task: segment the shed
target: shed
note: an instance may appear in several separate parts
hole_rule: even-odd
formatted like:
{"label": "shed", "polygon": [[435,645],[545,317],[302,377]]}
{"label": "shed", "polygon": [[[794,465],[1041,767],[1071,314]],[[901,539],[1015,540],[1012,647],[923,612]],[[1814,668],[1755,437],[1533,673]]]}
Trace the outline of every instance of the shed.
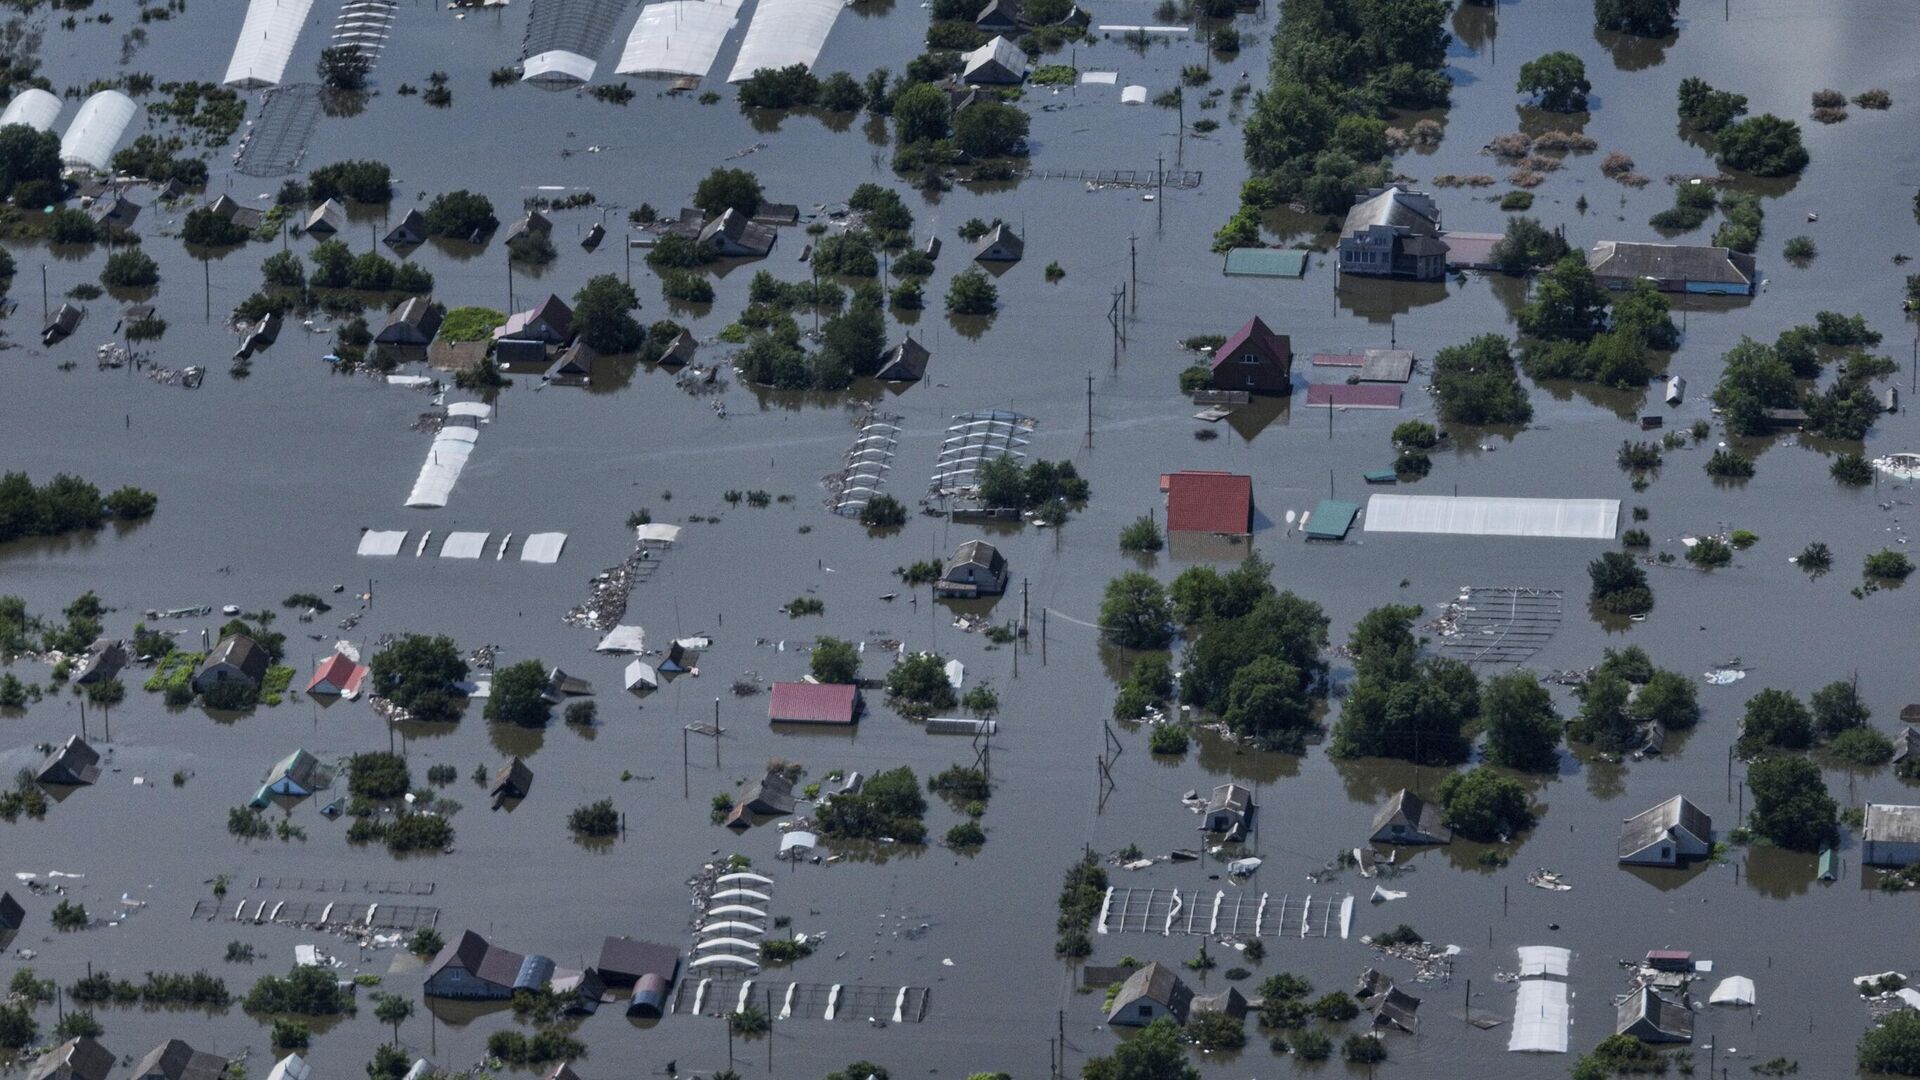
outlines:
{"label": "shed", "polygon": [[1618,1003],[1616,1033],[1632,1036],[1648,1043],[1686,1043],[1692,1041],[1693,1015],[1681,1004],[1658,994],[1650,987],[1642,987]]}
{"label": "shed", "polygon": [[539,242],[549,239],[552,227],[551,220],[538,210],[530,210],[509,227],[502,241],[512,254],[521,255],[538,248]]}
{"label": "shed", "polygon": [[1193,997],[1190,1004],[1190,1015],[1211,1012],[1222,1013],[1238,1021],[1243,1021],[1249,1010],[1248,1002],[1237,988],[1230,986],[1214,994]]}
{"label": "shed", "polygon": [[947,562],[932,590],[937,597],[969,599],[1003,594],[1009,577],[1008,563],[994,545],[983,540],[970,540],[961,544]]}
{"label": "shed", "polygon": [[604,224],[596,222],[591,226],[581,242],[582,248],[589,252],[594,251],[604,239],[606,232]]}
{"label": "shed", "polygon": [[1458,535],[1613,540],[1618,528],[1619,500],[1376,494],[1368,500],[1367,532],[1437,533]]}
{"label": "shed", "polygon": [[251,231],[259,228],[264,223],[264,215],[262,211],[242,205],[229,194],[222,194],[208,207],[211,212],[222,219]]}
{"label": "shed", "polygon": [[203,693],[217,683],[240,680],[258,687],[271,664],[269,654],[252,639],[244,635],[234,634],[223,638],[200,664],[191,680],[194,691]]}
{"label": "shed", "polygon": [[744,790],[723,823],[729,828],[742,831],[751,826],[755,816],[774,816],[792,813],[796,807],[791,778],[779,771],[770,768],[763,778]]}
{"label": "shed", "polygon": [[1252,514],[1251,477],[1216,471],[1186,470],[1163,475],[1160,487],[1167,495],[1167,528],[1169,532],[1191,532],[1245,536],[1251,532]]}
{"label": "shed", "polygon": [[537,370],[542,373],[550,366],[548,354],[550,346],[538,340],[506,338],[494,342],[494,357],[497,364],[509,371]]}
{"label": "shed", "polygon": [[1438,805],[1430,803],[1406,789],[1400,789],[1383,803],[1373,818],[1370,840],[1376,843],[1409,845],[1418,844],[1445,844],[1451,841],[1451,829],[1441,822],[1442,812]]}
{"label": "shed", "polygon": [[769,254],[778,234],[773,227],[754,223],[748,216],[731,207],[705,226],[699,232],[698,243],[720,257],[760,258]]}
{"label": "shed", "polygon": [[1709,1004],[1750,1007],[1757,1003],[1755,985],[1752,979],[1744,976],[1731,976],[1724,979],[1714,987],[1709,998]]}
{"label": "shed", "polygon": [[426,241],[428,234],[426,220],[423,213],[417,208],[411,208],[403,217],[383,238],[383,243],[395,249],[416,247]]}
{"label": "shed", "polygon": [[898,344],[889,349],[882,357],[880,366],[874,376],[881,381],[918,381],[923,377],[931,354],[909,334]]}
{"label": "shed", "polygon": [[545,371],[543,376],[547,381],[582,382],[590,380],[597,353],[580,340],[575,340],[572,345],[568,346]]}
{"label": "shed", "polygon": [[70,335],[80,325],[84,310],[64,301],[47,321],[42,332],[43,344],[52,345]]}
{"label": "shed", "polygon": [[530,790],[533,775],[530,769],[519,756],[514,756],[495,773],[489,795],[493,798],[495,809],[510,800],[517,800],[526,798]]}
{"label": "shed", "polygon": [[989,33],[1018,32],[1022,25],[1023,17],[1020,0],[988,0],[987,4],[979,11],[974,20],[975,28]]}
{"label": "shed", "polygon": [[1175,1023],[1184,1024],[1188,1017],[1193,998],[1192,992],[1171,968],[1158,962],[1153,962],[1136,971],[1123,983],[1108,1009],[1107,1022],[1110,1026],[1145,1026],[1162,1017],[1171,1017]]}
{"label": "shed", "polygon": [[114,1055],[92,1037],[82,1036],[64,1042],[42,1054],[27,1075],[27,1080],[105,1080],[115,1063]]}
{"label": "shed", "polygon": [[362,682],[368,673],[368,668],[342,653],[336,652],[318,666],[306,689],[309,695],[353,697],[358,695]]}
{"label": "shed", "polygon": [[1015,262],[1020,260],[1024,253],[1024,240],[1005,223],[996,223],[977,245],[974,260],[986,262]]}
{"label": "shed", "polygon": [[0,932],[19,930],[24,922],[25,915],[23,907],[10,893],[0,891]]}
{"label": "shed", "polygon": [[689,330],[682,329],[662,353],[658,362],[663,365],[674,366],[684,365],[692,360],[697,346],[697,341]]}
{"label": "shed", "polygon": [[1216,786],[1205,808],[1203,831],[1223,835],[1229,842],[1243,837],[1256,810],[1250,789],[1236,783],[1229,783]]}
{"label": "shed", "polygon": [[124,232],[131,229],[144,207],[119,192],[98,198],[88,210],[88,215],[99,229],[110,232]]}
{"label": "shed", "polygon": [[1646,966],[1656,971],[1665,972],[1691,973],[1694,969],[1693,953],[1685,950],[1656,949],[1647,951],[1643,961]]}
{"label": "shed", "polygon": [[182,1039],[170,1039],[153,1049],[135,1066],[130,1080],[217,1080],[225,1074],[229,1064],[227,1059],[216,1054],[196,1050]]}
{"label": "shed", "polygon": [[604,939],[596,968],[605,984],[611,987],[635,986],[642,979],[652,975],[670,985],[677,976],[680,963],[680,952],[676,947],[623,936],[609,936]]}
{"label": "shed", "polygon": [[1391,348],[1370,348],[1364,350],[1362,367],[1358,377],[1362,383],[1406,383],[1410,380],[1416,355],[1410,350]]}
{"label": "shed", "polygon": [[626,666],[623,677],[625,689],[629,691],[642,692],[658,689],[658,675],[654,668],[643,660],[635,659]]}
{"label": "shed", "polygon": [[123,641],[103,637],[95,640],[90,646],[85,660],[72,681],[77,685],[84,685],[111,680],[122,670],[129,660],[128,649]]}
{"label": "shed", "polygon": [[1684,377],[1676,375],[1670,377],[1666,380],[1664,399],[1669,406],[1679,406],[1684,400],[1687,383]]}
{"label": "shed", "polygon": [[1291,369],[1293,358],[1289,337],[1274,333],[1258,316],[1254,316],[1213,352],[1209,365],[1212,388],[1216,390],[1236,390],[1256,393],[1284,395],[1292,392]]}
{"label": "shed", "polygon": [[51,786],[84,786],[96,782],[101,772],[99,754],[78,735],[73,735],[44,761],[35,773],[35,781]]}
{"label": "shed", "polygon": [[444,309],[426,296],[414,296],[409,298],[393,309],[386,324],[375,337],[375,342],[382,345],[423,348],[431,344],[444,317]]}
{"label": "shed", "polygon": [[801,723],[843,726],[855,723],[860,712],[860,695],[857,687],[850,684],[827,684],[803,682],[775,682],[770,696],[769,721],[776,723]]}
{"label": "shed", "polygon": [[1624,821],[1618,840],[1617,857],[1621,864],[1676,867],[1686,860],[1705,857],[1711,853],[1712,829],[1711,818],[1683,796],[1675,796]]}
{"label": "shed", "polygon": [[1320,540],[1339,541],[1345,538],[1359,512],[1359,506],[1355,503],[1330,499],[1319,500],[1302,528],[1307,540]]}
{"label": "shed", "polygon": [[1865,808],[1864,824],[1860,834],[1861,846],[1861,860],[1864,865],[1904,867],[1920,861],[1920,806],[1870,803]]}
{"label": "shed", "polygon": [[1389,983],[1384,993],[1378,994],[1369,1005],[1373,1013],[1373,1026],[1377,1028],[1391,1026],[1411,1034],[1417,1031],[1417,1010],[1422,1001]]}
{"label": "shed", "polygon": [[1028,67],[1026,54],[1004,36],[997,36],[965,56],[962,75],[963,82],[976,85],[1018,85],[1026,78]]}
{"label": "shed", "polygon": [[649,972],[636,981],[626,1012],[629,1018],[655,1019],[663,1016],[669,1007],[671,980]]}
{"label": "shed", "polygon": [[302,230],[311,235],[323,238],[331,237],[345,230],[348,224],[345,206],[336,198],[329,198],[311,211]]}

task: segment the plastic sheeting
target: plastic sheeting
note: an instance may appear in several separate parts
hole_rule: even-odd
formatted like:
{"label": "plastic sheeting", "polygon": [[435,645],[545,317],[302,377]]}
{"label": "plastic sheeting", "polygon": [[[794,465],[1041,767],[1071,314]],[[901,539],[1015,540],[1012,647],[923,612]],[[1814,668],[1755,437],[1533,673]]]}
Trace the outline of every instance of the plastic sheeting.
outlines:
{"label": "plastic sheeting", "polygon": [[629,691],[658,689],[658,674],[652,666],[641,660],[635,659],[628,664],[624,672],[624,687]]}
{"label": "plastic sheeting", "polygon": [[370,530],[362,534],[357,551],[358,556],[397,556],[400,552],[408,531],[382,531]]}
{"label": "plastic sheeting", "polygon": [[483,553],[486,542],[490,534],[485,532],[463,532],[449,532],[440,551],[440,558],[465,559],[479,559]]}
{"label": "plastic sheeting", "polygon": [[636,527],[636,539],[640,542],[649,542],[672,543],[677,541],[681,531],[681,527],[662,523],[651,523]]}
{"label": "plastic sheeting", "polygon": [[0,127],[24,124],[42,132],[51,131],[63,107],[61,99],[48,91],[37,88],[28,88],[13,98],[0,115]]}
{"label": "plastic sheeting", "polygon": [[737,23],[738,12],[743,0],[671,0],[645,6],[626,42],[616,73],[622,75],[677,75],[705,77],[711,69],[727,36]]}
{"label": "plastic sheeting", "polygon": [[1570,950],[1561,947],[1541,946],[1522,946],[1517,949],[1519,960],[1519,974],[1523,978],[1545,975],[1564,977],[1568,976],[1571,955]]}
{"label": "plastic sheeting", "polygon": [[553,564],[559,559],[567,539],[567,534],[558,532],[529,533],[522,545],[520,561],[546,564]]}
{"label": "plastic sheeting", "polygon": [[1710,1004],[1719,1005],[1752,1006],[1756,1004],[1755,984],[1751,978],[1740,976],[1731,976],[1721,981],[1712,991],[1709,999]]}
{"label": "plastic sheeting", "polygon": [[1610,540],[1616,536],[1620,501],[1608,499],[1562,499],[1376,494],[1369,500],[1364,525],[1365,531]]}
{"label": "plastic sheeting", "polygon": [[612,653],[630,653],[637,654],[645,651],[645,635],[643,627],[630,625],[617,625],[606,634],[595,647],[595,652]]}
{"label": "plastic sheeting", "polygon": [[837,17],[844,8],[843,0],[759,0],[728,79],[729,84],[743,82],[760,69],[779,69],[798,64],[811,68],[818,58]]}
{"label": "plastic sheeting", "polygon": [[570,85],[590,81],[596,69],[596,61],[591,58],[565,50],[550,50],[527,58],[524,63],[522,81],[528,82]]}
{"label": "plastic sheeting", "polygon": [[311,9],[313,0],[251,0],[223,82],[224,85],[251,89],[276,85],[280,82],[302,27]]}
{"label": "plastic sheeting", "polygon": [[74,168],[86,168],[98,172],[108,171],[113,153],[138,111],[138,106],[126,95],[116,90],[103,90],[89,97],[82,105],[61,140],[60,154],[62,165]]}
{"label": "plastic sheeting", "polygon": [[1514,1052],[1563,1053],[1568,1052],[1570,1013],[1566,984],[1548,979],[1523,980],[1518,986],[1514,1022],[1508,1049]]}

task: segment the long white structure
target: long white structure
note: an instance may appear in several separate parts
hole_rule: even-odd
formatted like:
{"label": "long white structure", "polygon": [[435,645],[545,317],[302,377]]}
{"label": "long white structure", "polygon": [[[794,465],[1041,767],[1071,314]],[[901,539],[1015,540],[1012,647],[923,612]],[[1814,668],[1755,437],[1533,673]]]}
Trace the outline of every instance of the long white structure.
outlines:
{"label": "long white structure", "polygon": [[1567,948],[1548,946],[1522,946],[1517,949],[1519,960],[1519,974],[1522,979],[1544,975],[1551,975],[1565,978],[1569,973],[1571,953]]}
{"label": "long white structure", "polygon": [[445,506],[453,487],[471,454],[479,433],[477,425],[491,416],[491,406],[475,402],[457,402],[448,406],[448,421],[436,435],[405,505],[414,508],[436,508]]}
{"label": "long white structure", "polygon": [[521,561],[548,564],[557,563],[567,539],[567,534],[558,532],[531,533],[526,539],[521,549]]}
{"label": "long white structure", "polygon": [[1436,533],[1457,535],[1535,537],[1612,540],[1618,529],[1619,501],[1608,499],[1564,499],[1375,494],[1369,500],[1363,525],[1366,532]]}
{"label": "long white structure", "polygon": [[626,42],[615,73],[622,75],[663,75],[705,77],[711,69],[726,38],[737,23],[738,11],[744,0],[669,0],[644,6]]}
{"label": "long white structure", "polygon": [[528,57],[524,62],[522,81],[558,87],[570,86],[590,81],[596,69],[596,61],[580,54],[565,50],[551,50]]}
{"label": "long white structure", "polygon": [[0,126],[25,125],[42,132],[50,131],[54,126],[63,107],[61,99],[52,93],[36,87],[23,90],[12,99],[0,115]]}
{"label": "long white structure", "polygon": [[835,21],[845,5],[841,0],[759,0],[728,80],[729,84],[743,82],[760,69],[779,69],[798,64],[811,68],[822,50]]}
{"label": "long white structure", "polygon": [[1566,984],[1549,979],[1526,979],[1518,984],[1514,1021],[1508,1049],[1513,1052],[1567,1053],[1571,1018]]}
{"label": "long white structure", "polygon": [[115,90],[103,90],[89,97],[81,106],[62,138],[60,152],[62,164],[67,167],[89,169],[96,172],[107,172],[110,168],[112,155],[139,108],[127,95]]}
{"label": "long white structure", "polygon": [[251,89],[273,86],[280,82],[300,32],[312,8],[313,0],[251,0],[223,82],[226,86]]}
{"label": "long white structure", "polygon": [[369,530],[361,535],[357,551],[358,556],[375,557],[389,557],[398,556],[407,533],[407,530]]}

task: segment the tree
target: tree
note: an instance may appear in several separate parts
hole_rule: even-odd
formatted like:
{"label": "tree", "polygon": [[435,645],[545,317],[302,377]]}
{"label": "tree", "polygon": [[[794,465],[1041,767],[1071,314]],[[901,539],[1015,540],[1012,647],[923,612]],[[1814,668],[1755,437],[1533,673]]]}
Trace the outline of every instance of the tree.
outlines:
{"label": "tree", "polygon": [[372,65],[372,54],[351,46],[324,48],[316,65],[317,73],[324,85],[330,89],[340,91],[357,91],[365,88]]}
{"label": "tree", "polygon": [[1664,37],[1674,32],[1680,0],[1594,0],[1595,29],[1605,31],[1615,31],[1646,37]]}
{"label": "tree", "polygon": [[117,252],[108,257],[100,275],[101,283],[111,288],[136,289],[153,288],[160,280],[157,263],[143,251],[134,248]]}
{"label": "tree", "polygon": [[837,389],[849,384],[850,378],[871,376],[879,370],[886,347],[884,317],[876,306],[856,302],[849,310],[828,319],[821,327],[821,345],[815,356],[816,372],[820,371],[823,365],[835,372],[845,372],[830,385],[827,378],[816,376],[816,387],[823,389]]}
{"label": "tree", "polygon": [[1100,622],[1103,633],[1113,643],[1126,648],[1157,649],[1166,647],[1171,640],[1171,614],[1164,590],[1157,580],[1144,572],[1130,571],[1108,582],[1100,609]]}
{"label": "tree", "polygon": [[1588,568],[1591,581],[1590,600],[1600,610],[1615,614],[1633,615],[1651,610],[1653,598],[1645,571],[1632,556],[1622,552],[1606,552],[1590,563]]}
{"label": "tree", "polygon": [[756,213],[762,202],[763,194],[760,182],[755,174],[743,169],[714,168],[698,185],[692,202],[710,218],[717,218],[730,208],[749,217]]}
{"label": "tree", "polygon": [[320,167],[311,171],[308,182],[309,200],[318,203],[334,197],[343,197],[356,202],[384,204],[392,199],[392,184],[390,167],[381,162],[366,160],[347,160]]}
{"label": "tree", "polygon": [[437,195],[429,202],[424,214],[427,230],[430,235],[464,240],[476,233],[491,232],[498,224],[491,202],[483,195],[462,189]]}
{"label": "tree", "polygon": [[290,251],[282,251],[269,256],[262,264],[263,283],[267,286],[276,288],[303,289],[306,283],[304,267],[298,256]]}
{"label": "tree", "polygon": [[1516,87],[1517,92],[1536,96],[1540,108],[1556,112],[1577,112],[1585,110],[1592,86],[1586,77],[1583,62],[1572,52],[1556,51],[1537,58],[1522,65]]}
{"label": "tree", "polygon": [[1502,238],[1495,243],[1490,252],[1490,259],[1503,270],[1517,272],[1551,265],[1570,253],[1567,241],[1557,232],[1546,229],[1537,219],[1521,215],[1508,217]]}
{"label": "tree", "polygon": [[1837,803],[1829,796],[1819,769],[1803,757],[1771,754],[1754,762],[1748,769],[1746,781],[1755,801],[1747,823],[1754,833],[1786,849],[1798,851],[1814,851],[1833,843],[1837,836]]}
{"label": "tree", "polygon": [[1612,297],[1611,328],[1616,334],[1635,334],[1650,348],[1662,350],[1676,349],[1680,339],[1679,331],[1670,316],[1670,304],[1651,282],[1635,281],[1623,292]]}
{"label": "tree", "polygon": [[112,516],[124,520],[137,520],[151,517],[157,508],[157,495],[136,487],[124,486],[105,496],[102,502],[103,509]]}
{"label": "tree", "polygon": [[1737,747],[1743,755],[1751,755],[1767,748],[1806,749],[1812,745],[1814,737],[1813,718],[1803,703],[1789,691],[1767,688],[1747,700]]}
{"label": "tree", "polygon": [[1020,466],[1010,455],[1002,454],[981,465],[976,474],[976,497],[988,507],[1018,509],[1025,506],[1024,474]]}
{"label": "tree", "polygon": [[947,309],[950,314],[963,315],[988,315],[994,312],[998,299],[997,288],[989,277],[977,268],[971,268],[957,275],[952,279],[946,298]]}
{"label": "tree", "polygon": [[1444,808],[1443,821],[1457,834],[1472,840],[1491,842],[1530,827],[1533,821],[1527,790],[1519,782],[1483,765],[1464,773],[1450,774],[1439,788],[1439,799]]}
{"label": "tree", "polygon": [[1920,1013],[1902,1009],[1889,1014],[1862,1035],[1858,1043],[1856,1056],[1858,1069],[1866,1073],[1905,1076],[1920,1076]]}
{"label": "tree", "polygon": [[0,129],[0,197],[10,194],[21,185],[37,182],[44,185],[57,184],[61,176],[60,137],[52,131],[42,132],[26,124],[12,124]]}
{"label": "tree", "polygon": [[634,353],[645,340],[645,329],[631,313],[640,306],[634,290],[617,275],[603,274],[591,278],[575,295],[574,326],[582,341],[597,352],[613,355]]}
{"label": "tree", "polygon": [[1745,171],[1761,177],[1776,177],[1800,173],[1811,159],[1801,142],[1800,129],[1795,122],[1767,113],[1728,124],[1719,133],[1717,162],[1723,167]]}
{"label": "tree", "polygon": [[1201,1073],[1188,1063],[1180,1041],[1180,1030],[1169,1017],[1161,1017],[1146,1026],[1133,1038],[1116,1046],[1111,1056],[1090,1058],[1083,1067],[1081,1080],[1200,1080]]}
{"label": "tree", "polygon": [[1653,672],[1635,697],[1633,704],[1633,713],[1641,719],[1658,723],[1668,730],[1687,730],[1697,725],[1701,713],[1693,680],[1677,672],[1661,669]]}
{"label": "tree", "polygon": [[1119,536],[1119,546],[1122,551],[1141,553],[1150,553],[1158,551],[1164,546],[1163,535],[1156,521],[1151,516],[1141,516],[1123,528]]}
{"label": "tree", "polygon": [[398,1031],[400,1024],[413,1015],[414,1007],[412,1000],[396,994],[386,993],[377,993],[372,996],[375,1018],[389,1024],[393,1028],[395,1045],[399,1040]]}
{"label": "tree", "polygon": [[611,799],[603,799],[577,807],[568,814],[568,830],[579,836],[592,837],[611,837],[620,832],[620,817]]}
{"label": "tree", "polygon": [[495,673],[492,690],[484,710],[484,716],[487,721],[505,722],[528,727],[541,727],[550,719],[550,706],[545,696],[550,682],[546,665],[538,659],[529,659],[513,664]]}
{"label": "tree", "polygon": [[945,669],[945,659],[937,654],[921,652],[905,657],[889,671],[885,681],[886,692],[897,710],[907,716],[927,716],[938,710],[952,708],[956,701],[954,691]]}
{"label": "tree", "polygon": [[1527,394],[1517,377],[1507,339],[1497,334],[1484,334],[1465,344],[1440,349],[1433,358],[1433,391],[1438,403],[1441,417],[1449,422],[1474,425],[1526,424],[1533,414]]}
{"label": "tree", "polygon": [[893,99],[892,115],[894,119],[896,140],[903,146],[946,138],[949,128],[950,104],[946,94],[930,84],[920,83],[903,88]]}
{"label": "tree", "polygon": [[405,759],[396,754],[377,752],[355,754],[348,762],[349,795],[378,802],[397,799],[407,794],[411,786],[410,772]]}
{"label": "tree", "polygon": [[1540,276],[1533,292],[1533,299],[1518,311],[1517,320],[1522,332],[1541,339],[1586,341],[1607,327],[1608,292],[1598,284],[1583,255],[1567,254],[1554,263],[1550,270]]}
{"label": "tree", "polygon": [[1712,400],[1723,412],[1729,432],[1736,435],[1760,435],[1768,430],[1768,409],[1791,408],[1800,401],[1801,391],[1793,371],[1770,347],[1743,336],[1740,342],[1724,354],[1722,375],[1712,394]]}
{"label": "tree", "polygon": [[405,634],[373,656],[369,666],[368,693],[386,699],[405,710],[417,721],[428,723],[452,722],[459,718],[461,707],[454,685],[466,680],[469,668],[451,637]]}
{"label": "tree", "polygon": [[958,150],[974,159],[1008,156],[1016,150],[1029,131],[1029,119],[1026,113],[1014,106],[987,100],[962,110],[952,118],[953,140]]}
{"label": "tree", "polygon": [[1226,693],[1222,717],[1236,734],[1250,737],[1270,748],[1296,751],[1303,746],[1305,736],[1312,728],[1313,722],[1300,673],[1279,657],[1261,656],[1235,673]]}
{"label": "tree", "polygon": [[1682,80],[1678,88],[1678,114],[1682,122],[1701,131],[1712,133],[1720,130],[1747,112],[1747,100],[1744,95],[1716,90],[1701,78],[1689,77]]}
{"label": "tree", "polygon": [[1871,718],[1871,711],[1860,695],[1856,683],[1850,680],[1837,680],[1814,692],[1810,698],[1811,713],[1818,735],[1823,739],[1830,739],[1848,730],[1865,726]]}
{"label": "tree", "polygon": [[822,636],[816,642],[810,657],[811,673],[819,682],[832,684],[850,684],[857,681],[860,659],[852,644],[836,637]]}
{"label": "tree", "polygon": [[38,1027],[27,1005],[28,1004],[0,1004],[0,1049],[18,1051],[30,1045],[38,1037]]}
{"label": "tree", "polygon": [[1487,736],[1485,759],[1491,764],[1528,771],[1549,771],[1555,768],[1562,726],[1550,695],[1531,670],[1521,669],[1491,677],[1481,685],[1480,713]]}
{"label": "tree", "polygon": [[344,242],[337,240],[326,240],[315,246],[308,254],[316,267],[312,275],[312,285],[317,288],[347,288],[351,286],[354,258],[351,251]]}
{"label": "tree", "polygon": [[402,1080],[410,1068],[408,1055],[396,1045],[391,1043],[378,1045],[371,1060],[365,1065],[365,1071],[369,1080]]}

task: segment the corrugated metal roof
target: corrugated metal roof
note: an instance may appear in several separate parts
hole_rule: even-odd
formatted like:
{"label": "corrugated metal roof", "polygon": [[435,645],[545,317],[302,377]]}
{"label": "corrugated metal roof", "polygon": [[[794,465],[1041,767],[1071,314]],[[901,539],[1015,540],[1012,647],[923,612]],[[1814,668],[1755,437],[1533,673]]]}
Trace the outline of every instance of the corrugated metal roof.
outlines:
{"label": "corrugated metal roof", "polygon": [[1184,471],[1168,474],[1165,480],[1167,495],[1167,527],[1170,532],[1193,532],[1243,535],[1250,532],[1252,503],[1251,477],[1222,472],[1202,471]]}
{"label": "corrugated metal roof", "polygon": [[771,721],[796,723],[851,724],[855,721],[858,695],[857,687],[847,684],[821,684],[801,682],[779,682],[774,684],[770,698],[769,717]]}
{"label": "corrugated metal roof", "polygon": [[1351,529],[1353,521],[1360,511],[1357,503],[1329,499],[1320,501],[1309,517],[1304,527],[1306,537],[1313,539],[1343,539]]}
{"label": "corrugated metal roof", "polygon": [[1369,532],[1402,532],[1486,536],[1613,539],[1617,532],[1619,501],[1608,499],[1574,499],[1377,494],[1369,500],[1365,528]]}

